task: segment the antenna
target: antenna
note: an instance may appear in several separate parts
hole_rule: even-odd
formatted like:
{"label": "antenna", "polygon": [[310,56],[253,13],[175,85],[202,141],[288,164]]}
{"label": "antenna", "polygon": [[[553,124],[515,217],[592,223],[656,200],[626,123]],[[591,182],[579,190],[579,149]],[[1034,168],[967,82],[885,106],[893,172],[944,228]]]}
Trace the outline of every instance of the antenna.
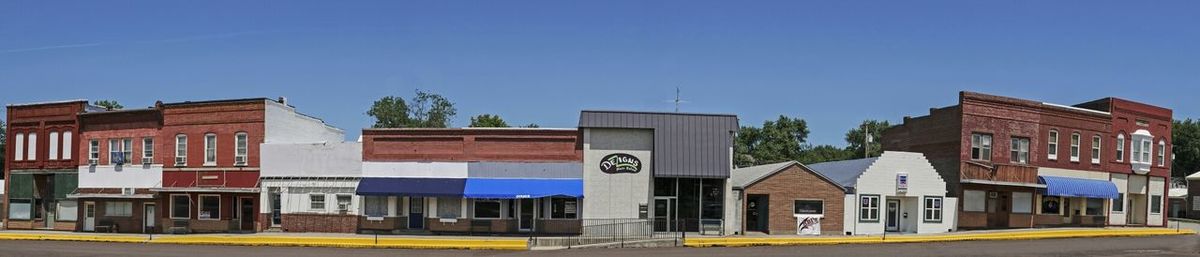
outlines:
{"label": "antenna", "polygon": [[680,91],[679,87],[676,87],[676,96],[674,101],[675,105],[675,112],[679,112],[681,100],[680,97]]}

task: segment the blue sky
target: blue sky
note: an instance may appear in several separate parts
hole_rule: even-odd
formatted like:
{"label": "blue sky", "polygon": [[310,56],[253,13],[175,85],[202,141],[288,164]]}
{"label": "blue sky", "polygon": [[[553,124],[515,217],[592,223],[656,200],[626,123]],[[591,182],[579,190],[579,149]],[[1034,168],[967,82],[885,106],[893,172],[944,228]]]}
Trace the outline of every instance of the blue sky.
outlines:
{"label": "blue sky", "polygon": [[738,113],[743,125],[758,125],[781,114],[807,119],[813,143],[843,145],[842,134],[865,118],[896,121],[954,103],[960,89],[1070,104],[1111,95],[1175,109],[1175,118],[1199,117],[1200,59],[1200,1],[845,1],[361,1],[332,3],[308,1],[0,1],[0,104],[75,98],[118,100],[128,107],[150,106],[156,100],[170,101],[285,96],[303,112],[321,117],[354,137],[372,122],[364,113],[373,100],[385,95],[411,96],[415,88],[441,93],[457,103],[459,114],[453,125],[464,126],[471,115],[488,113],[500,115],[513,124],[537,123],[545,127],[574,127],[580,109],[672,111],[675,87],[681,87],[684,112]]}

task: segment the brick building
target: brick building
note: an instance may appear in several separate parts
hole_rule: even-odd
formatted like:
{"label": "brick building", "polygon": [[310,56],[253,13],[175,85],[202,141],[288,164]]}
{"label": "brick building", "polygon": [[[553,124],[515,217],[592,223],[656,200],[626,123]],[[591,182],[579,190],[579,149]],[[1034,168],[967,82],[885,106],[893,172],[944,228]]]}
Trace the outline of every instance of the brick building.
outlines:
{"label": "brick building", "polygon": [[508,233],[575,234],[580,232],[580,214],[583,209],[580,199],[583,189],[579,132],[573,129],[476,128],[457,129],[363,129],[362,149],[362,178],[356,193],[363,197],[363,213],[358,225],[361,231],[456,233]]}
{"label": "brick building", "polygon": [[801,221],[800,215],[818,215],[821,235],[841,235],[843,229],[844,201],[847,190],[836,182],[794,161],[740,168],[732,171],[730,180],[739,203],[735,208],[739,208],[738,216],[741,221],[739,232],[760,232],[770,234],[797,234],[797,223]]}
{"label": "brick building", "polygon": [[162,123],[161,113],[155,108],[107,111],[79,114],[80,126],[79,140],[83,147],[76,149],[78,160],[79,188],[67,197],[81,203],[78,212],[77,231],[88,231],[136,233],[159,233],[157,224],[158,198],[150,190],[161,186],[163,165],[160,159],[155,158],[158,149],[162,149],[158,136]]}
{"label": "brick building", "polygon": [[1170,159],[1171,110],[1116,98],[1106,98],[1071,106],[969,92],[960,92],[958,104],[948,107],[931,109],[928,116],[904,119],[904,123],[883,132],[883,149],[924,153],[947,181],[947,191],[961,199],[958,226],[962,228],[991,228],[1118,225],[1161,226],[1166,223],[1163,213]]}
{"label": "brick building", "polygon": [[159,214],[164,233],[255,231],[268,227],[267,223],[259,219],[260,193],[259,185],[260,167],[260,145],[264,143],[315,142],[339,142],[345,139],[340,130],[325,125],[322,121],[298,113],[282,99],[253,98],[157,104],[157,108],[161,110],[163,123],[158,139],[164,150],[158,156],[164,165],[161,187],[153,189],[161,200]]}
{"label": "brick building", "polygon": [[76,189],[77,181],[78,156],[74,150],[81,147],[75,136],[79,134],[79,122],[76,114],[103,110],[98,107],[92,106],[85,100],[63,101],[7,105],[8,129],[4,172],[6,193],[4,202],[7,213],[3,222],[5,229],[33,229],[76,230],[77,204],[74,200],[68,199],[67,195]]}

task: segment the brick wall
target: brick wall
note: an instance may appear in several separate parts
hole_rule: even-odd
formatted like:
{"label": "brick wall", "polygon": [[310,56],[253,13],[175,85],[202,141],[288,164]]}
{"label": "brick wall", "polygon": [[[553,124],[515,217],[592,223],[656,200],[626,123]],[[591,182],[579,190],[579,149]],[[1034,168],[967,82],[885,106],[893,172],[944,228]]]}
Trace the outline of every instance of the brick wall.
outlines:
{"label": "brick wall", "polygon": [[[843,231],[844,204],[845,191],[810,171],[805,170],[799,166],[793,165],[769,177],[749,186],[745,191],[747,195],[769,195],[769,229],[771,234],[796,234],[797,220],[794,216],[794,200],[824,200],[824,218],[821,222],[821,229],[823,234],[841,235]],[[744,211],[747,206],[743,206]]]}
{"label": "brick wall", "polygon": [[550,161],[582,161],[582,147],[578,130],[540,129],[364,129],[363,134],[363,161],[527,161],[531,160]]}
{"label": "brick wall", "polygon": [[356,233],[358,226],[358,216],[352,215],[337,215],[315,214],[282,214],[282,229],[286,232],[315,232],[338,233]]}

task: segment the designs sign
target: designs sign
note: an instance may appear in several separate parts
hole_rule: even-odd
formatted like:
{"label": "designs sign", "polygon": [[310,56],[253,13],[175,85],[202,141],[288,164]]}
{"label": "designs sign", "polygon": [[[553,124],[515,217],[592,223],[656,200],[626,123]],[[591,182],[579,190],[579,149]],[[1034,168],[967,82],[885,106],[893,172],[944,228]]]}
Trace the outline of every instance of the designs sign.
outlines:
{"label": "designs sign", "polygon": [[601,159],[600,168],[602,172],[612,174],[627,173],[631,173],[631,174],[640,172],[642,168],[642,164],[640,160],[634,156],[627,154],[617,153],[608,155]]}

